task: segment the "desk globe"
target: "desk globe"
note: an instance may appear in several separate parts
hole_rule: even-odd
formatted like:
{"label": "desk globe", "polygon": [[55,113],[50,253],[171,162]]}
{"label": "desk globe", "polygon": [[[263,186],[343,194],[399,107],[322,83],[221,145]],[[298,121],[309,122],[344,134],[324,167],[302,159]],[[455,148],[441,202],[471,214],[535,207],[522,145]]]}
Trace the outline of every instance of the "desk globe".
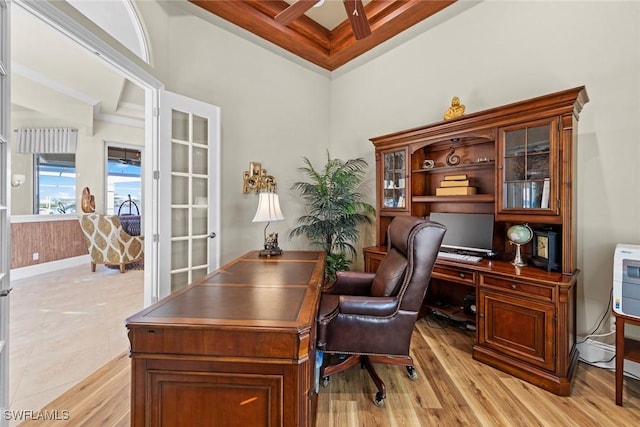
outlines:
{"label": "desk globe", "polygon": [[516,244],[516,255],[514,259],[511,263],[516,266],[519,267],[527,265],[523,260],[521,256],[521,246],[530,242],[533,237],[533,232],[531,228],[526,224],[512,225],[507,231],[507,237],[509,240],[510,244]]}

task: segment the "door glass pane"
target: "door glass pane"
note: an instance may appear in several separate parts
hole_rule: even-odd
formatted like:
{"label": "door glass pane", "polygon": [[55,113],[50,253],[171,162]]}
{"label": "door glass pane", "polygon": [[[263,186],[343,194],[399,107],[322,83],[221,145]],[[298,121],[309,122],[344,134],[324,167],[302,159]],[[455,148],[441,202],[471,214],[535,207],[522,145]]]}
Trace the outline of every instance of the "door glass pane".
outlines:
{"label": "door glass pane", "polygon": [[208,149],[205,148],[193,147],[193,157],[192,161],[193,167],[193,173],[195,174],[208,175]]}
{"label": "door glass pane", "polygon": [[519,130],[510,131],[506,133],[505,138],[505,156],[523,155],[525,151],[525,143],[526,129],[517,129]]}
{"label": "door glass pane", "polygon": [[189,173],[189,146],[185,144],[173,142],[172,145],[172,172],[185,173]]}
{"label": "door glass pane", "polygon": [[189,273],[185,271],[186,272],[172,273],[171,276],[171,288],[172,292],[176,291],[185,287],[189,282]]}
{"label": "door glass pane", "polygon": [[542,126],[532,127],[527,129],[527,151],[530,153],[548,152],[550,148],[550,129],[549,125],[544,125]]}
{"label": "door glass pane", "polygon": [[192,282],[197,280],[203,277],[207,274],[207,268],[197,268],[199,269],[194,269],[192,272]]}
{"label": "door glass pane", "polygon": [[207,264],[208,254],[208,238],[202,238],[193,240],[192,245],[192,266],[201,266]]}
{"label": "door glass pane", "polygon": [[503,203],[506,208],[525,209],[531,209],[548,208],[550,168],[550,125],[546,124],[541,126],[527,127],[505,132],[504,143]]}
{"label": "door glass pane", "polygon": [[172,205],[184,205],[188,204],[189,184],[189,178],[184,176],[172,176]]}
{"label": "door glass pane", "polygon": [[209,234],[208,227],[208,208],[195,208],[195,206],[192,210],[192,235],[200,235],[200,236]]}
{"label": "door glass pane", "polygon": [[171,213],[172,217],[172,237],[184,237],[188,236],[189,229],[188,228],[188,208],[173,208]]}
{"label": "door glass pane", "polygon": [[172,259],[171,266],[172,270],[184,269],[188,267],[188,241],[184,240],[180,240],[178,241],[173,241],[171,246],[172,252]]}
{"label": "door glass pane", "polygon": [[192,204],[197,205],[207,205],[208,187],[208,179],[204,178],[192,178],[193,192]]}
{"label": "door glass pane", "polygon": [[194,115],[193,118],[193,142],[199,144],[208,145],[208,119]]}
{"label": "door glass pane", "polygon": [[406,174],[405,167],[405,155],[404,151],[398,151],[384,154],[384,182],[383,207],[388,208],[405,208],[405,178]]}
{"label": "door glass pane", "polygon": [[172,123],[171,138],[176,140],[187,141],[189,140],[189,115],[180,111],[172,110]]}

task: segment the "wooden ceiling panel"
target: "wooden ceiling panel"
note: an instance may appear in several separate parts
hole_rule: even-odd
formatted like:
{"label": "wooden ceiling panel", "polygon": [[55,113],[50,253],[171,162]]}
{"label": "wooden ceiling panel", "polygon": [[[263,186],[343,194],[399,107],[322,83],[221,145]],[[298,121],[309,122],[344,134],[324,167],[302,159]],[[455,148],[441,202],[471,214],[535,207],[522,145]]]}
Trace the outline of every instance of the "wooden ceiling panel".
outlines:
{"label": "wooden ceiling panel", "polygon": [[[345,20],[331,31],[304,15],[295,19],[288,25],[283,25],[276,21],[275,17],[287,9],[292,10],[289,3],[281,0],[188,0],[192,3],[279,46],[288,51],[327,70],[332,71],[439,11],[456,2],[456,0],[371,0],[364,8],[371,30],[371,34],[359,40],[355,39],[351,25],[345,14]],[[290,21],[285,12],[286,22]]]}

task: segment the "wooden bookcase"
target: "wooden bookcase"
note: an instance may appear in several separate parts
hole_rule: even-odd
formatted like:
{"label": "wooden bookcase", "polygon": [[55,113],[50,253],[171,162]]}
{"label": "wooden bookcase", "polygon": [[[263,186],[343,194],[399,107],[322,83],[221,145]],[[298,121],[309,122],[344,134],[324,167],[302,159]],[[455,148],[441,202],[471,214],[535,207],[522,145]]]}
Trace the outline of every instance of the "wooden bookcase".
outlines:
{"label": "wooden bookcase", "polygon": [[[374,272],[386,251],[386,231],[392,219],[399,215],[427,216],[434,212],[495,214],[493,249],[497,255],[476,265],[442,260],[437,261],[425,301],[425,311],[436,310],[456,320],[465,321],[476,326],[476,344],[473,351],[474,358],[560,395],[569,395],[573,372],[577,364],[575,302],[579,273],[576,267],[576,153],[578,115],[589,99],[583,86],[467,115],[451,120],[372,138],[376,156],[377,218],[376,246],[364,249],[365,267]],[[534,266],[516,267],[511,264],[515,250],[506,237],[506,230],[513,224],[528,224],[531,228],[552,231],[558,240],[558,271],[548,271]],[[466,175],[476,194],[455,196],[436,196],[436,190],[447,175]],[[475,294],[476,314],[464,313],[462,299]],[[522,248],[525,259],[531,258],[535,249],[530,242]]]}

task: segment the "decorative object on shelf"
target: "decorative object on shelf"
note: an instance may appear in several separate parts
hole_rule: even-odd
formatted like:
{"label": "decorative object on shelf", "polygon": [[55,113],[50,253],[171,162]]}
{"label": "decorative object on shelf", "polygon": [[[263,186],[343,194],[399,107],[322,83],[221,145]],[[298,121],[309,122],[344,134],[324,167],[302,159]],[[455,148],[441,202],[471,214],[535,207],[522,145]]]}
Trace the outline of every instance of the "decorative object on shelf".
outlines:
{"label": "decorative object on shelf", "polygon": [[476,163],[487,163],[492,162],[492,160],[486,157],[481,157],[483,158],[478,158],[476,159]]}
{"label": "decorative object on shelf", "polygon": [[431,169],[435,167],[435,163],[433,160],[429,159],[425,159],[423,162],[422,167],[424,169]]}
{"label": "decorative object on shelf", "polygon": [[451,105],[446,111],[444,115],[444,120],[448,120],[459,117],[463,115],[465,110],[465,105],[461,104],[459,98],[456,96],[454,96],[451,101]]}
{"label": "decorative object on shelf", "polygon": [[304,166],[298,169],[308,177],[309,182],[295,182],[292,188],[297,191],[306,204],[306,213],[298,218],[298,226],[289,232],[289,237],[305,236],[313,246],[322,248],[327,255],[325,270],[325,276],[329,282],[333,282],[337,271],[348,270],[352,258],[357,254],[355,245],[362,227],[372,223],[375,216],[375,208],[366,202],[361,186],[367,175],[367,162],[362,158],[346,160],[331,158],[327,151],[327,163],[321,168],[315,169],[308,158],[303,157]]}
{"label": "decorative object on shelf", "polygon": [[445,175],[443,180],[440,183],[440,187],[436,188],[436,196],[470,195],[475,195],[477,192],[477,188],[470,185],[470,181],[465,173],[458,175]]}
{"label": "decorative object on shelf", "polygon": [[261,163],[255,162],[250,162],[249,171],[245,171],[243,174],[243,193],[247,194],[252,191],[258,192],[265,191],[271,192],[275,191],[277,183],[273,175],[268,175],[266,170],[261,168]]}
{"label": "decorative object on shelf", "polygon": [[461,160],[460,156],[456,154],[455,153],[455,148],[451,145],[449,154],[446,157],[446,161],[447,165],[452,166],[456,166],[460,164]]}
{"label": "decorative object on shelf", "polygon": [[507,237],[510,243],[516,245],[516,255],[514,259],[511,263],[517,267],[525,266],[528,264],[523,261],[521,254],[521,246],[531,241],[533,237],[533,230],[526,224],[512,225],[507,231]]}
{"label": "decorative object on shelf", "polygon": [[82,193],[81,204],[81,208],[84,213],[91,213],[95,212],[95,200],[94,195],[91,194],[89,187],[84,187]]}
{"label": "decorative object on shelf", "polygon": [[278,247],[278,233],[271,233],[267,236],[267,229],[270,223],[270,222],[284,220],[279,203],[279,197],[275,192],[269,191],[259,192],[259,200],[257,210],[252,222],[267,222],[267,223],[264,229],[264,249],[260,251],[259,255],[268,257],[282,254],[282,250]]}
{"label": "decorative object on shelf", "polygon": [[25,182],[25,175],[21,174],[14,174],[12,175],[11,186],[13,187],[17,187],[21,185]]}
{"label": "decorative object on shelf", "polygon": [[533,254],[530,260],[531,264],[537,267],[542,268],[548,271],[560,271],[559,252],[560,252],[559,243],[560,240],[557,232],[549,229],[540,229],[538,230],[533,230],[533,245],[532,252]]}

